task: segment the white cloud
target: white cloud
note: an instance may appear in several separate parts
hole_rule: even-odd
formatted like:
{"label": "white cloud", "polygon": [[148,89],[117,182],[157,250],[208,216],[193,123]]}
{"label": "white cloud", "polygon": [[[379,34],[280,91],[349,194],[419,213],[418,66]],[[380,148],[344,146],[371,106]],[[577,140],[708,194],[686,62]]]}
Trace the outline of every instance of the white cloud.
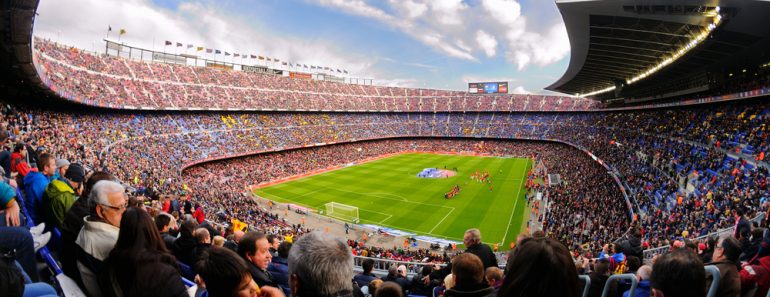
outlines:
{"label": "white cloud", "polygon": [[408,18],[413,19],[418,17],[422,15],[426,12],[428,8],[427,4],[423,3],[419,3],[411,0],[389,0],[390,5],[399,11],[403,15],[407,16]]}
{"label": "white cloud", "polygon": [[476,41],[483,50],[487,57],[492,57],[496,55],[497,40],[492,36],[482,30],[478,30],[476,34]]}
{"label": "white cloud", "polygon": [[[278,58],[282,61],[325,66],[346,69],[355,74],[366,75],[371,72],[373,63],[370,58],[364,55],[357,55],[327,42],[274,35],[236,16],[225,13],[213,6],[199,3],[181,3],[175,11],[157,7],[148,0],[69,0],[67,1],[40,1],[35,26],[35,34],[89,50],[104,51],[104,44],[101,39],[105,36],[109,24],[113,29],[109,37],[116,39],[120,28],[125,28],[127,33],[120,39],[128,44],[149,49],[184,52],[187,47],[164,46],[165,40],[220,50],[233,53],[263,55]],[[372,17],[387,18],[387,15],[361,7],[361,13],[367,13]],[[249,59],[242,61],[249,63]]]}
{"label": "white cloud", "polygon": [[496,56],[498,48],[504,53],[507,60],[521,69],[533,64],[541,67],[558,61],[567,56],[570,48],[565,29],[561,19],[555,19],[552,26],[530,28],[526,18],[522,13],[521,4],[516,0],[481,0],[475,5],[470,5],[461,0],[390,0],[384,4],[393,9],[387,11],[372,5],[376,0],[307,0],[335,10],[372,19],[381,22],[450,57],[471,61],[478,61],[477,55],[481,53],[490,58]]}
{"label": "white cloud", "polygon": [[532,93],[528,91],[522,86],[518,86],[514,88],[510,93],[517,94],[530,94]]}

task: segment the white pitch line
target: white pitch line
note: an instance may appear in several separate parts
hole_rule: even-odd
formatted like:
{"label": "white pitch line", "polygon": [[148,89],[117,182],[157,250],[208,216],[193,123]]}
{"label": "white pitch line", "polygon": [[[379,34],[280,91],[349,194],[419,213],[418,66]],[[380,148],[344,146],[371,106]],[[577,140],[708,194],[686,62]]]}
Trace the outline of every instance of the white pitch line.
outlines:
{"label": "white pitch line", "polygon": [[386,221],[390,219],[391,217],[392,219],[392,215],[388,215],[388,217],[384,219],[377,223],[380,224],[381,224]]}
{"label": "white pitch line", "polygon": [[506,226],[506,231],[502,240],[501,245],[505,246],[505,240],[509,231],[512,219],[516,210],[518,202],[520,199],[518,196],[520,192],[521,188],[521,185],[519,185],[517,192],[515,196],[516,201],[515,202],[514,207],[509,218],[508,224]]}
{"label": "white pitch line", "polygon": [[455,209],[453,206],[452,209],[445,215],[443,219],[436,224],[428,233],[431,233],[446,219]]}

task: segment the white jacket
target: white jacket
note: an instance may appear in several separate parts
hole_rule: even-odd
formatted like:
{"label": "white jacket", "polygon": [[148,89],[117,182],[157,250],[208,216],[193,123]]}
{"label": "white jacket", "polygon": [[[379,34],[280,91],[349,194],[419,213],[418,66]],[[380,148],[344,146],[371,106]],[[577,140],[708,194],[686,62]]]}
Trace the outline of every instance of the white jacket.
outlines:
{"label": "white jacket", "polygon": [[[78,236],[75,242],[81,250],[100,263],[106,259],[116,243],[119,233],[119,228],[106,223],[95,221],[90,221],[85,217],[85,223]],[[99,286],[96,274],[97,272],[91,271],[90,266],[83,263],[81,257],[78,257],[77,265],[80,272],[83,283],[90,296],[97,297],[102,296]]]}

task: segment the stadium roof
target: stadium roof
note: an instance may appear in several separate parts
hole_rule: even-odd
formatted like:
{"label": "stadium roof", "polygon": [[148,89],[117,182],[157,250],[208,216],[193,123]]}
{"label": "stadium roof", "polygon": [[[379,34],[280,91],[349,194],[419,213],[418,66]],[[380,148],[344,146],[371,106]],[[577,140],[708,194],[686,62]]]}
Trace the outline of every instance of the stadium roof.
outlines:
{"label": "stadium roof", "polygon": [[[767,44],[770,28],[764,19],[770,14],[770,1],[722,0],[699,1],[687,0],[653,1],[633,0],[557,0],[556,2],[565,22],[571,46],[571,56],[568,68],[561,78],[545,89],[554,91],[585,96],[600,90],[608,92],[615,87],[621,87],[640,81],[647,83],[662,82],[683,77],[710,67],[760,62],[768,58],[762,46]],[[701,40],[696,39],[699,35],[703,35]],[[691,48],[686,46],[693,41]]]}

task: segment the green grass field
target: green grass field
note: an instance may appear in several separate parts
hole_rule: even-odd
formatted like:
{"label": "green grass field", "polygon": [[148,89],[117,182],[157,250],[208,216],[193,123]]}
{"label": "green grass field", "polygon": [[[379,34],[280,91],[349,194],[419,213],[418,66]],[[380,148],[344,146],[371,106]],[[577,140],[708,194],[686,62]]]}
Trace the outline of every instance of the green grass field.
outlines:
{"label": "green grass field", "polygon": [[[525,198],[524,182],[532,161],[525,158],[509,158],[421,154],[402,154],[303,178],[255,190],[256,195],[279,202],[296,204],[323,211],[327,202],[336,202],[358,207],[361,223],[393,228],[422,235],[461,241],[464,231],[470,228],[480,228],[484,243],[500,243],[500,249],[506,249],[522,229],[529,212]],[[447,178],[418,178],[417,174],[425,168],[445,168],[458,168],[457,175]],[[489,184],[476,182],[469,177],[477,170],[489,172],[493,188],[489,191]],[[452,199],[448,200],[443,197],[454,185],[460,185],[462,191]]]}

